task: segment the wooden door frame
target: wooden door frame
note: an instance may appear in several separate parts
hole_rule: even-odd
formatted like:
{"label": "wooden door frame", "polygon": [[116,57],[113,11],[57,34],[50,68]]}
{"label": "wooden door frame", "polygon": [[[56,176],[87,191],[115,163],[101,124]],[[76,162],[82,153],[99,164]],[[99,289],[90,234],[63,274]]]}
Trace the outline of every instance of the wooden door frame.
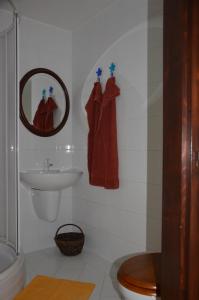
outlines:
{"label": "wooden door frame", "polygon": [[197,233],[199,232],[199,196],[199,170],[196,165],[197,155],[194,154],[199,150],[199,124],[199,104],[197,101],[199,94],[199,7],[198,0],[164,0],[164,87],[163,122],[164,126],[163,135],[163,198],[162,221],[162,255],[161,296],[162,300],[194,300],[199,299],[199,238]]}

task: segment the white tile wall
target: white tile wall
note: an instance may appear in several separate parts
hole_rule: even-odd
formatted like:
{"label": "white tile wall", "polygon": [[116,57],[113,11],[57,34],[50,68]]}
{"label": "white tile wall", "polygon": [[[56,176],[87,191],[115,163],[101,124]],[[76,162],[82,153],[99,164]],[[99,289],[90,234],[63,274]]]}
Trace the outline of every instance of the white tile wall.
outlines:
{"label": "white tile wall", "polygon": [[[72,105],[72,34],[73,33],[26,18],[22,17],[20,24],[20,75],[21,77],[32,68],[42,67],[50,69],[59,75],[65,84],[68,90],[70,98],[70,102]],[[67,145],[72,145],[72,136],[71,113],[70,112],[68,121],[62,130],[57,134],[53,136],[44,138],[31,134],[20,121],[19,134],[20,139],[19,144],[19,149],[20,169],[22,170],[42,168],[44,159],[48,157],[53,163],[55,168],[66,168],[72,166],[72,152],[67,151]],[[21,213],[21,237],[23,250],[26,252],[42,249],[54,245],[54,235],[59,224],[70,222],[72,218],[72,192],[71,188],[63,191],[62,196],[60,210],[57,221],[53,223],[48,223],[39,219],[35,214],[32,203],[30,191],[29,191],[21,185],[20,193]]]}
{"label": "white tile wall", "polygon": [[[156,14],[161,15],[162,7],[156,11],[157,6],[147,8],[147,1],[127,1],[121,10],[121,0],[113,7],[111,12],[107,10],[73,33],[73,83],[73,92],[74,98],[72,126],[74,150],[72,163],[85,169],[84,175],[77,185],[73,188],[73,215],[74,221],[82,225],[86,233],[86,246],[106,258],[113,260],[126,254],[147,250],[159,251],[161,247],[161,197],[162,165],[162,18],[148,20],[147,9],[151,18]],[[121,91],[121,95],[117,100],[117,122],[119,157],[120,190],[107,190],[89,185],[87,169],[87,129],[84,108],[89,96],[95,76],[95,71],[99,65],[103,70],[102,83],[104,87],[108,74],[108,64],[113,61],[117,64],[116,79]],[[112,26],[113,10],[115,19],[122,19],[124,24],[119,23],[121,28]],[[101,42],[95,39],[99,31],[105,34],[100,38]],[[107,32],[104,31],[104,21],[107,27]],[[123,29],[128,27],[128,33]],[[148,1],[149,6],[154,3]]]}
{"label": "white tile wall", "polygon": [[[163,135],[163,116],[162,107],[163,103],[162,98],[163,77],[162,79],[163,69],[163,43],[162,20],[161,18],[153,19],[153,18],[149,20],[148,33],[148,105],[148,115],[147,144],[148,148],[147,167],[147,221],[146,244],[148,251],[156,251],[161,249],[161,232],[162,192],[162,157]],[[156,1],[149,1],[149,18],[151,14],[150,3],[154,8],[157,3]]]}
{"label": "white tile wall", "polygon": [[[28,132],[20,122],[20,169],[40,168],[44,158],[50,157],[54,163],[55,167],[67,167],[72,165],[84,169],[84,175],[76,186],[63,192],[60,214],[57,221],[52,224],[46,223],[38,219],[33,210],[30,194],[21,184],[21,237],[24,251],[28,252],[52,246],[54,233],[59,224],[71,221],[73,214],[73,221],[79,223],[86,232],[86,247],[108,259],[113,260],[125,255],[146,250],[159,250],[161,241],[161,193],[162,153],[162,6],[162,1],[147,0],[120,0],[90,20],[72,33],[26,18],[21,18],[20,29],[20,77],[32,68],[39,67],[45,67],[53,70],[63,79],[68,89],[74,111],[63,130],[55,136],[47,138],[38,137]],[[95,70],[99,65],[103,67],[103,86],[108,76],[108,64],[113,61],[117,64],[116,78],[121,90],[121,95],[117,101],[118,135],[119,160],[120,164],[120,189],[115,191],[89,186],[87,168],[87,128],[84,107],[88,98],[95,76]],[[74,149],[69,154],[65,149],[67,145],[74,145]],[[107,291],[103,299],[110,297]]]}

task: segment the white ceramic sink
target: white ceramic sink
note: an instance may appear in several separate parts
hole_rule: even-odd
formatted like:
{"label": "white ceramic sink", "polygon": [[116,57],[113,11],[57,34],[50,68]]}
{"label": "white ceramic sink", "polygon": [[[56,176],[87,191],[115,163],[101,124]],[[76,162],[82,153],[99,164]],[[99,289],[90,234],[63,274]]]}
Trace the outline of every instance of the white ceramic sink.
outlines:
{"label": "white ceramic sink", "polygon": [[83,172],[80,170],[72,168],[64,170],[52,169],[48,171],[39,170],[35,170],[21,171],[20,173],[20,177],[21,181],[31,187],[31,188],[46,191],[57,191],[71,186],[75,184],[78,179],[79,179]]}

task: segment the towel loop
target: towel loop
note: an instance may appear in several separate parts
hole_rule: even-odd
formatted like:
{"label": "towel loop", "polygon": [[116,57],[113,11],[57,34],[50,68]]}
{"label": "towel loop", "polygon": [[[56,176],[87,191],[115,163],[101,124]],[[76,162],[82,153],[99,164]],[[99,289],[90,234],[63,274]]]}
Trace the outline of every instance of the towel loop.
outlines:
{"label": "towel loop", "polygon": [[114,75],[114,72],[116,68],[116,65],[112,62],[109,67],[111,77],[115,76]]}
{"label": "towel loop", "polygon": [[102,70],[99,66],[96,72],[97,76],[97,79],[100,83],[100,78],[102,74]]}
{"label": "towel loop", "polygon": [[42,92],[42,98],[45,99],[46,97],[46,89],[43,89]]}

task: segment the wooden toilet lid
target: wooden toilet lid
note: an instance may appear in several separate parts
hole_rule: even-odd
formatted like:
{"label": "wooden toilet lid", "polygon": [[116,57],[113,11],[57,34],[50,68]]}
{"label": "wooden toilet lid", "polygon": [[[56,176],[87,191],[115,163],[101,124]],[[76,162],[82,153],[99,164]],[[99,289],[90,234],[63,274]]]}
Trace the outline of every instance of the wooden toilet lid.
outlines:
{"label": "wooden toilet lid", "polygon": [[160,266],[160,253],[153,253],[149,254],[145,254],[136,256],[129,259],[122,264],[118,271],[118,281],[129,290],[145,295],[151,296],[154,295],[154,296],[159,295],[159,288]]}

